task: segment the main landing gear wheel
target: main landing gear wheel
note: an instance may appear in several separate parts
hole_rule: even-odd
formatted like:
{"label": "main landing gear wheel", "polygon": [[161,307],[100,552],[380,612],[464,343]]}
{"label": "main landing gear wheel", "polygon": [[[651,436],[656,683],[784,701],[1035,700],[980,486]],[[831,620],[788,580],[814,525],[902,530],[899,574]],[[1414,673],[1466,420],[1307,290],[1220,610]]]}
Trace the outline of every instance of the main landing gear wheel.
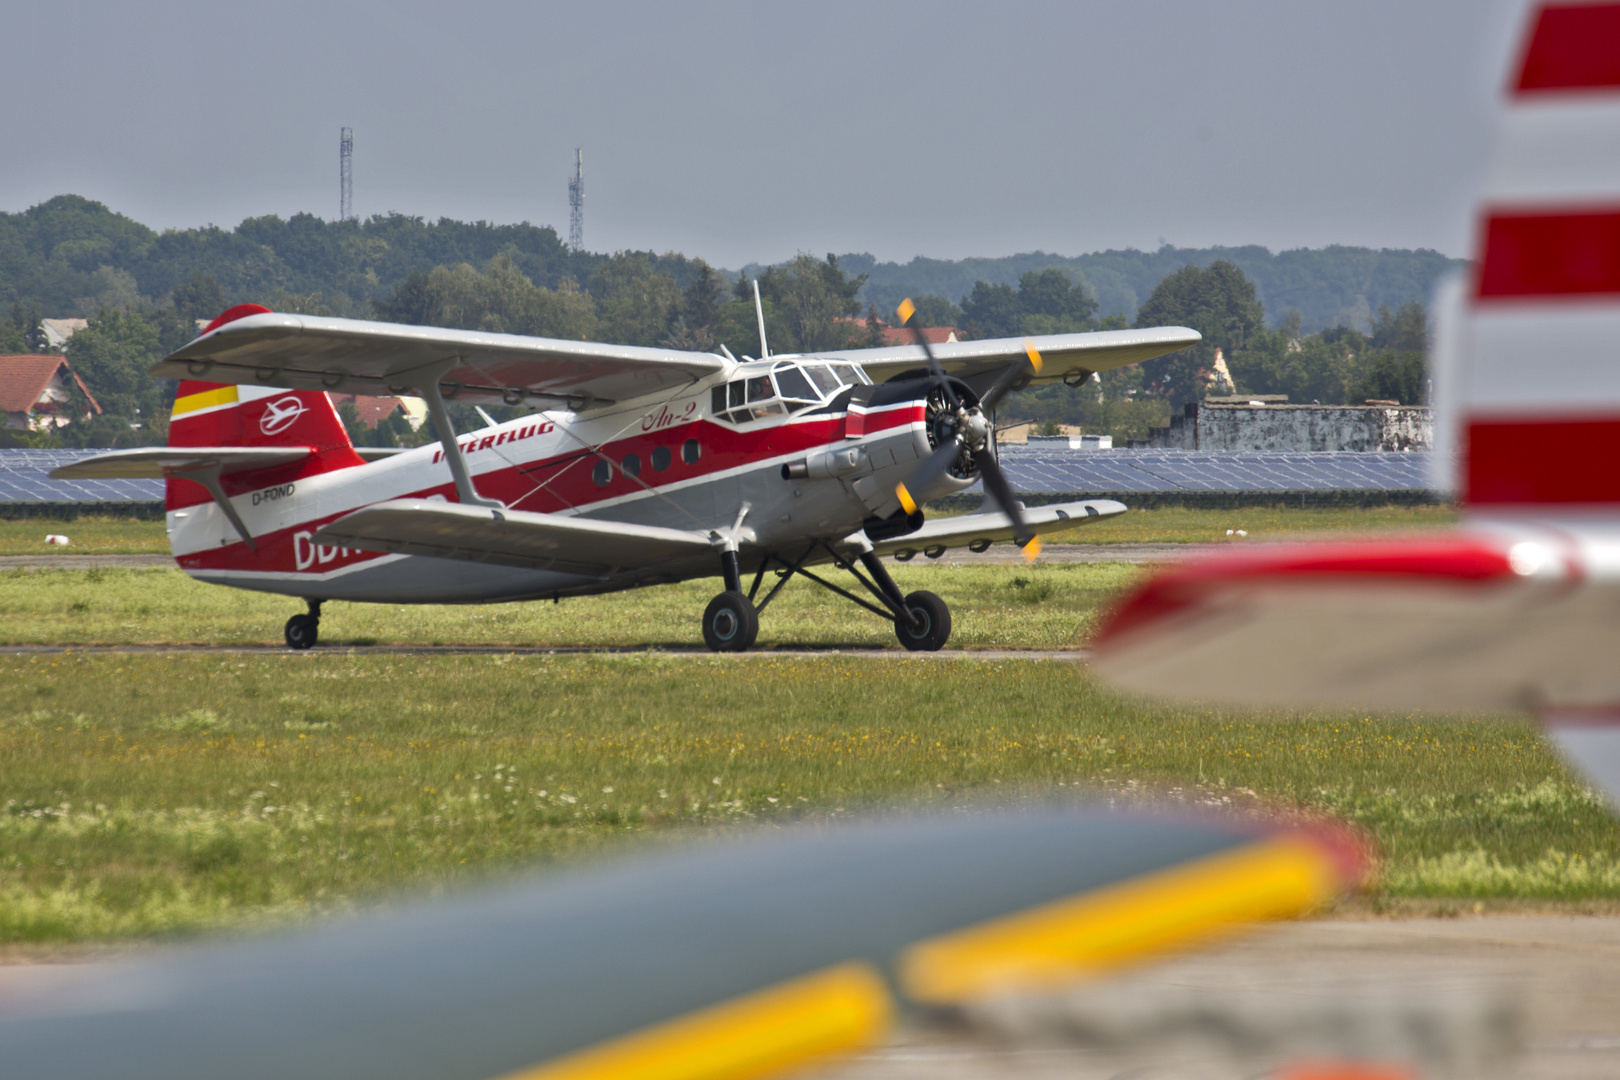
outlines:
{"label": "main landing gear wheel", "polygon": [[705,642],[711,650],[719,652],[742,652],[750,648],[756,639],[758,631],[758,616],[750,600],[742,592],[728,590],[713,598],[704,612],[702,629]]}
{"label": "main landing gear wheel", "polygon": [[308,649],[316,644],[318,637],[318,619],[305,614],[291,616],[285,625],[285,639],[288,646],[296,650]]}
{"label": "main landing gear wheel", "polygon": [[904,597],[904,605],[916,621],[910,625],[898,617],[895,622],[896,634],[899,641],[908,651],[936,651],[942,648],[950,637],[952,626],[949,608],[941,598],[929,591],[916,591]]}
{"label": "main landing gear wheel", "polygon": [[288,647],[297,650],[304,650],[313,647],[317,642],[322,600],[307,600],[308,614],[296,615],[290,618],[285,625],[284,634]]}

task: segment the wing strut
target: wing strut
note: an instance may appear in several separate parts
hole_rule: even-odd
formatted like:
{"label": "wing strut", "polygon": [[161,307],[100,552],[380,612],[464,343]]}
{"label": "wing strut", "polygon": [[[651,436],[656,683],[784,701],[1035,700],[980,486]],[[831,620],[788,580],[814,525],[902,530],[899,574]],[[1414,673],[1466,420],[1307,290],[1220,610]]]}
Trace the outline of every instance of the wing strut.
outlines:
{"label": "wing strut", "polygon": [[446,408],[439,380],[460,362],[459,356],[448,359],[418,370],[422,374],[410,373],[409,381],[425,400],[432,421],[437,432],[456,487],[459,503],[505,510],[505,503],[479,495],[473,485],[467,466]]}

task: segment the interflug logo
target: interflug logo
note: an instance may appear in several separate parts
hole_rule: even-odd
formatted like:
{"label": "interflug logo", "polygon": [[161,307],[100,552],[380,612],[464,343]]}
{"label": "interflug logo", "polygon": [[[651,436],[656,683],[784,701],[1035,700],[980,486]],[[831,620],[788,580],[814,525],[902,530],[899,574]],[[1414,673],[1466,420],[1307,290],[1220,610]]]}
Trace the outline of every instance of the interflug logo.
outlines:
{"label": "interflug logo", "polygon": [[290,395],[273,402],[267,406],[261,416],[260,423],[261,432],[268,437],[276,436],[290,428],[307,409],[297,396]]}

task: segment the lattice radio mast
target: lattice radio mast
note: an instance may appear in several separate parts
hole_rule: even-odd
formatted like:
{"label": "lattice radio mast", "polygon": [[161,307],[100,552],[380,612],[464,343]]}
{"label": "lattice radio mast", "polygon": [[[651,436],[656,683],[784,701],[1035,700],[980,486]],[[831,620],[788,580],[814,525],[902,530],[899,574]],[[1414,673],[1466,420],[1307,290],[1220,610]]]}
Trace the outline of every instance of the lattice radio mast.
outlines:
{"label": "lattice radio mast", "polygon": [[349,220],[353,218],[352,162],[353,144],[352,128],[342,126],[340,137],[340,220]]}
{"label": "lattice radio mast", "polygon": [[576,147],[576,166],[575,173],[569,184],[570,225],[569,238],[570,248],[575,251],[583,251],[583,197],[582,151]]}

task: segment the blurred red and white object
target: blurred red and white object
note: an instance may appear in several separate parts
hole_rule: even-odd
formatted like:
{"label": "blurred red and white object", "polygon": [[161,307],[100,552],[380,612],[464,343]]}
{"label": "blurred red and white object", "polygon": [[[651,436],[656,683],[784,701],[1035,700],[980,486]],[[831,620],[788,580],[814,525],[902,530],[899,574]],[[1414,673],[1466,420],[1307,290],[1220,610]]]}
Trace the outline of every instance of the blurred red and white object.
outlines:
{"label": "blurred red and white object", "polygon": [[68,536],[60,534],[48,534],[45,538],[45,543],[49,546],[68,546],[70,542]]}
{"label": "blurred red and white object", "polygon": [[1620,137],[1620,4],[1545,4],[1532,9],[1505,99],[1497,146],[1479,214],[1475,264],[1468,279],[1448,282],[1435,297],[1434,369],[1438,486],[1454,493],[1465,514],[1457,531],[1400,538],[1250,548],[1184,564],[1146,581],[1119,603],[1096,637],[1095,665],[1106,678],[1132,690],[1215,702],[1453,710],[1534,710],[1573,762],[1616,801],[1620,796]]}

